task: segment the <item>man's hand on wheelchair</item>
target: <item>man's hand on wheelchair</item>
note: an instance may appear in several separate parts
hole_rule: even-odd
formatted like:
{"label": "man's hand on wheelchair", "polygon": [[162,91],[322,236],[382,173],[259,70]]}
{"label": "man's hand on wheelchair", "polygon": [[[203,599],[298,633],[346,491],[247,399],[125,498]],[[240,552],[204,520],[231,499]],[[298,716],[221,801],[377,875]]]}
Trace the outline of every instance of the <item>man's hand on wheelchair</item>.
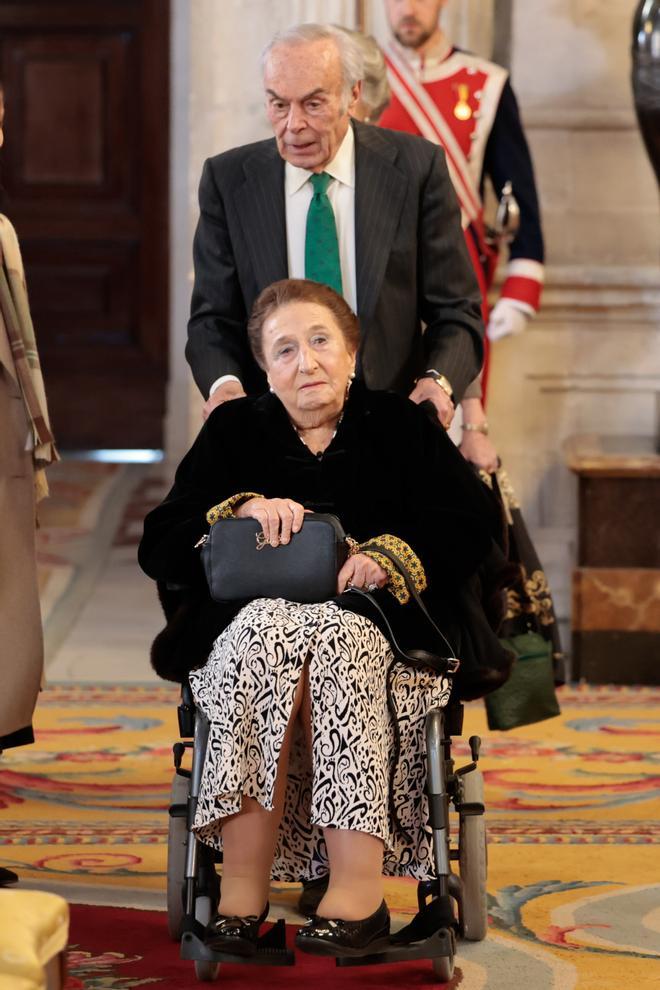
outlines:
{"label": "man's hand on wheelchair", "polygon": [[359,553],[349,557],[339,572],[337,582],[337,590],[340,595],[350,586],[363,590],[374,591],[385,586],[389,580],[387,572],[375,561],[366,554]]}
{"label": "man's hand on wheelchair", "polygon": [[455,408],[451,398],[432,378],[422,376],[417,382],[408,398],[417,404],[430,401],[435,408],[438,420],[445,429],[449,429],[455,413]]}
{"label": "man's hand on wheelchair", "polygon": [[256,497],[249,499],[234,510],[234,516],[238,518],[253,518],[261,524],[264,535],[268,543],[273,547],[289,544],[292,533],[296,533],[301,529],[306,511],[302,505],[290,499],[283,499],[279,498],[269,499]]}
{"label": "man's hand on wheelchair", "polygon": [[204,422],[214,409],[225,402],[246,396],[246,394],[240,382],[234,380],[230,380],[217,387],[204,404],[202,411]]}

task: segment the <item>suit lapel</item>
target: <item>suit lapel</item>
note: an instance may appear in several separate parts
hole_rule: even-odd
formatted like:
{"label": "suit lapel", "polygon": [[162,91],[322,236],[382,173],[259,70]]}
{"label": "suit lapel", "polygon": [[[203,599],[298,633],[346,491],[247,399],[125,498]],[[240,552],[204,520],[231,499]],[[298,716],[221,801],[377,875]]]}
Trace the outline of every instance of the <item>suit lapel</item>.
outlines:
{"label": "suit lapel", "polygon": [[375,126],[355,124],[356,169],[355,223],[356,237],[356,271],[358,311],[361,316],[371,316],[380,295],[387,264],[406,194],[407,179],[395,165],[397,150]]}
{"label": "suit lapel", "polygon": [[287,277],[288,271],[284,190],[284,164],[273,140],[259,147],[244,163],[245,183],[237,188],[235,201],[246,241],[259,291],[273,282]]}

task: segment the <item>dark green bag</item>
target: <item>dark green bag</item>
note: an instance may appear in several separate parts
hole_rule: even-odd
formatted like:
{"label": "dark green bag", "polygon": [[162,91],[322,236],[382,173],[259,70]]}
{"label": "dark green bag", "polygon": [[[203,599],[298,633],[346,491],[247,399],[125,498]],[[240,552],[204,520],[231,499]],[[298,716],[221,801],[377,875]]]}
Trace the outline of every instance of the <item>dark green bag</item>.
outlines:
{"label": "dark green bag", "polygon": [[555,717],[561,713],[555,692],[553,668],[553,643],[538,633],[531,631],[507,638],[501,638],[500,642],[517,656],[509,678],[502,686],[485,697],[488,725],[490,729],[505,730]]}

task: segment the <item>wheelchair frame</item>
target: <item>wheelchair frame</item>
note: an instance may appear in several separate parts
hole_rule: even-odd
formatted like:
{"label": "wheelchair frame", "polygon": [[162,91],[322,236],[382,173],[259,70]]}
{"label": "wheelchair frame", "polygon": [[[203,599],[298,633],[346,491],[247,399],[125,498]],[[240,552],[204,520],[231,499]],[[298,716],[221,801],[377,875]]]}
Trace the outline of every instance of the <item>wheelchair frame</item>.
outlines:
{"label": "wheelchair frame", "polygon": [[[451,737],[462,734],[463,705],[452,701],[445,709],[433,709],[426,716],[427,788],[430,827],[432,831],[435,877],[418,883],[418,913],[410,924],[392,935],[388,949],[364,956],[336,957],[336,966],[352,966],[430,958],[439,983],[452,979],[457,937],[475,941],[485,939],[487,928],[486,883],[487,858],[482,776],[477,767],[481,740],[476,735],[469,738],[471,762],[456,770],[451,753]],[[208,722],[195,706],[189,682],[184,683],[177,717],[182,741],[173,744],[175,774],[173,782],[168,845],[168,929],[173,939],[181,941],[181,958],[193,960],[198,981],[213,982],[222,962],[263,965],[294,965],[294,953],[285,945],[285,921],[281,919],[259,939],[256,956],[246,958],[214,952],[204,944],[204,929],[218,906],[220,882],[214,866],[221,860],[219,854],[198,840],[191,828],[196,811],[209,730]],[[459,816],[457,849],[451,846],[449,811],[451,804]],[[193,751],[190,771],[182,766],[186,748]],[[460,875],[451,870],[452,861],[459,861]]]}

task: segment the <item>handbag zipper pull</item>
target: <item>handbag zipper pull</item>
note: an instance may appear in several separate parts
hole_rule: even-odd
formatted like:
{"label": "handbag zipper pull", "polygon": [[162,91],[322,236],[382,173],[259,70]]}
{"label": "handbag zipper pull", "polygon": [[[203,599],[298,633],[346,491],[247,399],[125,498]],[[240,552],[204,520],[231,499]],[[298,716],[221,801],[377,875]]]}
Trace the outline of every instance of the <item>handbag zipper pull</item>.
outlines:
{"label": "handbag zipper pull", "polygon": [[205,534],[200,538],[194,546],[194,549],[200,548],[207,543],[209,539],[209,535]]}

